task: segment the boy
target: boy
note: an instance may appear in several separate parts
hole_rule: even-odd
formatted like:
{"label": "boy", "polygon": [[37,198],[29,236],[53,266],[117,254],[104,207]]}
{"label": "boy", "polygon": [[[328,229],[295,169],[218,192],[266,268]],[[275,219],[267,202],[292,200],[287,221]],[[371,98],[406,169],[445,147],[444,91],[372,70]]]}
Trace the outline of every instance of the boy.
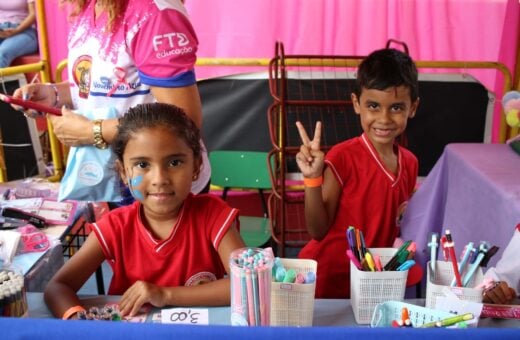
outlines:
{"label": "boy", "polygon": [[373,52],[361,63],[358,70],[355,91],[351,96],[355,111],[360,117],[363,135],[335,145],[326,155],[320,150],[321,122],[317,122],[314,137],[311,141],[301,123],[296,123],[303,143],[296,158],[299,167],[304,177],[305,193],[305,215],[307,229],[313,239],[301,250],[299,257],[315,259],[318,263],[316,298],[348,298],[350,294],[350,264],[345,254],[347,249],[346,230],[351,225],[363,231],[367,247],[391,247],[399,233],[397,221],[414,189],[418,172],[418,161],[411,152],[396,144],[395,140],[405,130],[408,119],[414,116],[419,103],[418,92],[418,72],[413,60],[407,55],[395,49],[381,49]]}

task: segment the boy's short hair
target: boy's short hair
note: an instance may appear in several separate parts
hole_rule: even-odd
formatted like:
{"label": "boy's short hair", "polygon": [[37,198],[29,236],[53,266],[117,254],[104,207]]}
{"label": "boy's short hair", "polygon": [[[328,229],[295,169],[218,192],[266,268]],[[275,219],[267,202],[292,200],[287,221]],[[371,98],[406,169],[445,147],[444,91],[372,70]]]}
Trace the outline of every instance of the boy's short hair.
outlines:
{"label": "boy's short hair", "polygon": [[410,96],[413,103],[418,99],[418,72],[415,64],[411,57],[403,52],[390,48],[385,48],[373,52],[364,59],[359,66],[357,74],[356,84],[354,88],[354,92],[359,99],[362,88],[371,89],[384,90],[391,87],[406,86],[410,91]]}

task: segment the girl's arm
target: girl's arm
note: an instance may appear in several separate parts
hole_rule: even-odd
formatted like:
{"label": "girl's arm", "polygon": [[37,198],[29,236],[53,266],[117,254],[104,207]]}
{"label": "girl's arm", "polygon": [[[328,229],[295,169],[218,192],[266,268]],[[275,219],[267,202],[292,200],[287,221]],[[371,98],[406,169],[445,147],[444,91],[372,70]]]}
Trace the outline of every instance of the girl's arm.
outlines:
{"label": "girl's arm", "polygon": [[45,288],[44,297],[47,306],[56,317],[61,318],[68,309],[81,303],[76,293],[103,262],[105,258],[98,240],[94,233],[91,233],[85,242],[80,248],[64,265],[52,278]]}
{"label": "girl's arm", "polygon": [[12,29],[12,34],[10,35],[18,34],[22,32],[34,24],[36,20],[35,10],[35,6],[34,2],[32,3],[28,3],[28,14],[26,17],[16,28]]}
{"label": "girl's arm", "polygon": [[[170,305],[177,306],[221,306],[230,304],[230,282],[229,278],[224,278],[215,281],[195,286],[161,287],[144,281],[139,281],[132,285],[124,294],[119,303],[119,307],[122,315],[136,315],[143,304],[149,303],[157,307],[161,307]],[[219,246],[218,253],[227,273],[230,273],[229,260],[232,251],[245,246],[245,245],[234,223],[223,238]]]}

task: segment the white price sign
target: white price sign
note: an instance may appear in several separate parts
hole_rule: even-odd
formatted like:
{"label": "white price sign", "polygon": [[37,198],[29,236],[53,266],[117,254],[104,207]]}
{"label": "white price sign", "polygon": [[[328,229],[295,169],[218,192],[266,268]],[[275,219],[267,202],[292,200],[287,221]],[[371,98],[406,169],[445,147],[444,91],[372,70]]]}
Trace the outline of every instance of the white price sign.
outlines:
{"label": "white price sign", "polygon": [[200,325],[209,325],[208,309],[182,308],[173,308],[171,309],[165,309],[161,310],[161,323],[166,324],[177,324]]}

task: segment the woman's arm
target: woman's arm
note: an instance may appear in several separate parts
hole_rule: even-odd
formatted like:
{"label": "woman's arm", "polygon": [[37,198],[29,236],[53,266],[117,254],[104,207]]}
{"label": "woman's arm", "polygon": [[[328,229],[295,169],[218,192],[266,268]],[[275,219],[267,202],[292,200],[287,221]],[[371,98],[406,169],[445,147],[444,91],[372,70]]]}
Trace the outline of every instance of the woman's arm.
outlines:
{"label": "woman's arm", "polygon": [[45,288],[44,297],[47,306],[56,317],[61,318],[66,311],[73,306],[82,305],[76,293],[103,262],[105,258],[98,240],[94,233],[91,233],[85,242],[80,248],[64,265],[52,278]]}
{"label": "woman's arm", "polygon": [[201,101],[197,84],[185,87],[172,88],[156,87],[151,87],[151,91],[153,95],[158,102],[173,104],[183,109],[186,113],[200,129],[202,126],[202,112]]}

